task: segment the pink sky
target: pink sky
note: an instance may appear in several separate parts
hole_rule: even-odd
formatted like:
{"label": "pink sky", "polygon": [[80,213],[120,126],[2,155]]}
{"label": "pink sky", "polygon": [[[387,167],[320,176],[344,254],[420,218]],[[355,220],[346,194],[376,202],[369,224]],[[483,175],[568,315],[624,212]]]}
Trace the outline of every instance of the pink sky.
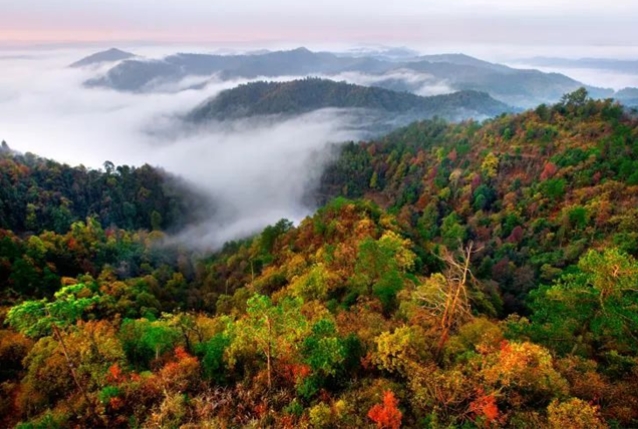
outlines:
{"label": "pink sky", "polygon": [[630,44],[638,39],[638,27],[634,22],[638,12],[638,2],[631,0],[602,1],[598,0],[422,0],[325,0],[310,3],[300,0],[56,0],[0,0],[0,42],[136,41],[183,42],[276,41],[320,42],[325,41],[407,43],[438,43],[455,42],[535,44]]}

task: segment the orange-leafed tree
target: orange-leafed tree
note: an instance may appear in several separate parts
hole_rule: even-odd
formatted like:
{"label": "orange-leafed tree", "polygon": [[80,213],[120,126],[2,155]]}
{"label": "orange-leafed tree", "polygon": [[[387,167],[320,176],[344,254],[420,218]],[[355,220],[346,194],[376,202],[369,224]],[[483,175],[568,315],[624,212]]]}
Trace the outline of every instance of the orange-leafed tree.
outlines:
{"label": "orange-leafed tree", "polygon": [[384,394],[383,403],[373,406],[368,413],[368,417],[376,423],[378,428],[383,429],[397,429],[401,427],[402,412],[397,408],[398,402],[393,392],[388,390]]}
{"label": "orange-leafed tree", "polygon": [[476,417],[475,423],[480,426],[487,427],[498,421],[500,414],[495,395],[493,394],[487,394],[481,389],[479,389],[477,397],[470,405],[469,409]]}

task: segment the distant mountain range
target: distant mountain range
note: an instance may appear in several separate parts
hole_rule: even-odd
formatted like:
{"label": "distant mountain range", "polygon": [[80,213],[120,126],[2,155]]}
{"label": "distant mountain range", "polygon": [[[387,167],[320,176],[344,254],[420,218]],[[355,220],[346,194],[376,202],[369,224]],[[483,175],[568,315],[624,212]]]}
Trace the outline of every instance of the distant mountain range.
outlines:
{"label": "distant mountain range", "polygon": [[[427,85],[444,85],[452,91],[471,90],[485,92],[494,98],[508,104],[526,108],[558,101],[562,95],[584,86],[594,98],[614,97],[614,90],[588,86],[559,73],[544,73],[537,70],[522,70],[484,61],[462,54],[418,56],[395,55],[392,59],[379,53],[354,52],[337,54],[325,52],[313,52],[303,48],[288,51],[262,52],[239,55],[177,54],[161,59],[126,59],[113,67],[105,74],[89,80],[85,84],[90,87],[105,87],[120,91],[137,92],[155,91],[159,85],[178,82],[184,78],[197,76],[228,80],[271,78],[282,76],[320,76],[338,79],[346,79],[348,75],[364,75],[377,86],[389,89],[419,93]],[[402,51],[398,54],[405,54],[409,51]]]}
{"label": "distant mountain range", "polygon": [[78,68],[97,65],[99,64],[110,63],[124,60],[136,57],[136,55],[131,53],[127,52],[114,48],[108,50],[97,53],[84,58],[70,65],[70,67],[74,68]]}
{"label": "distant mountain range", "polygon": [[364,109],[379,112],[383,118],[404,125],[416,120],[421,120],[437,116],[451,120],[492,117],[507,112],[512,112],[516,109],[492,98],[488,94],[474,91],[464,91],[451,94],[428,97],[422,97],[410,93],[393,91],[375,87],[368,87],[316,78],[307,78],[286,82],[257,82],[241,85],[233,89],[224,91],[200,105],[188,115],[188,119],[196,123],[217,120],[233,119],[263,115],[297,115],[324,108],[339,108]]}

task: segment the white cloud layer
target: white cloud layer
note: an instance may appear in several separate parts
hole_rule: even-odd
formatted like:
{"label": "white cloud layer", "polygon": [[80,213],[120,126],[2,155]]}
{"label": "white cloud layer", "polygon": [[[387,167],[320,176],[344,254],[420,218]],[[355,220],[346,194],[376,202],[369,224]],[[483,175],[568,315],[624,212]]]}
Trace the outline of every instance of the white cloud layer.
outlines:
{"label": "white cloud layer", "polygon": [[144,163],[160,166],[197,184],[215,198],[219,207],[217,217],[190,236],[199,238],[200,244],[219,245],[226,240],[251,234],[284,217],[300,221],[310,210],[301,203],[302,196],[309,185],[318,178],[328,143],[356,138],[357,134],[351,127],[351,118],[346,112],[320,111],[298,118],[281,121],[248,120],[227,124],[213,124],[197,132],[185,130],[178,118],[207,98],[240,82],[213,82],[204,89],[175,93],[127,94],[105,90],[81,88],[81,83],[94,72],[62,67],[78,58],[65,52],[54,55],[45,55],[38,59],[0,59],[0,140],[5,139],[13,149],[23,152],[29,151],[59,161],[99,168],[107,159],[117,164],[140,165]]}

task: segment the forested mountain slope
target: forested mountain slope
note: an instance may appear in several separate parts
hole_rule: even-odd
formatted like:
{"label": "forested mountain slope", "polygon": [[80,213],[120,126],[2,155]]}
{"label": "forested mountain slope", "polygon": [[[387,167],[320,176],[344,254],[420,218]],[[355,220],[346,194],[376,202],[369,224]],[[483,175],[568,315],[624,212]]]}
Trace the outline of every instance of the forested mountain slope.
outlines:
{"label": "forested mountain slope", "polygon": [[17,232],[39,232],[47,230],[65,233],[72,223],[95,215],[104,227],[114,225],[128,229],[177,229],[182,227],[196,216],[207,203],[205,199],[180,179],[148,165],[137,168],[123,165],[116,167],[110,162],[105,162],[105,171],[93,170],[82,167],[73,167],[27,153],[23,155],[11,151],[8,147],[0,152],[0,227]]}
{"label": "forested mountain slope", "polygon": [[550,281],[565,267],[575,262],[591,246],[614,245],[634,254],[638,253],[638,235],[633,226],[638,200],[638,121],[612,102],[586,100],[584,92],[578,91],[554,107],[543,106],[520,115],[502,116],[483,125],[473,122],[454,125],[438,121],[417,123],[377,141],[346,146],[337,161],[325,171],[319,197],[321,202],[338,195],[369,198],[392,210],[412,233],[414,240],[431,249],[438,244],[453,246],[456,242],[472,240],[482,249],[476,258],[476,274],[499,285],[505,299],[505,308],[518,310],[528,290],[542,281]]}
{"label": "forested mountain slope", "polygon": [[3,426],[34,427],[334,427],[343,428],[456,427],[584,428],[633,427],[638,423],[638,316],[638,275],[636,222],[638,122],[615,103],[590,101],[581,90],[556,105],[480,123],[447,124],[439,121],[420,122],[374,142],[347,145],[325,175],[321,198],[337,196],[297,226],[283,220],[252,239],[227,244],[219,253],[202,257],[182,248],[157,247],[164,233],[103,228],[95,218],[75,223],[64,233],[45,232],[29,236],[0,231],[0,279],[5,307],[0,310],[0,416]]}

